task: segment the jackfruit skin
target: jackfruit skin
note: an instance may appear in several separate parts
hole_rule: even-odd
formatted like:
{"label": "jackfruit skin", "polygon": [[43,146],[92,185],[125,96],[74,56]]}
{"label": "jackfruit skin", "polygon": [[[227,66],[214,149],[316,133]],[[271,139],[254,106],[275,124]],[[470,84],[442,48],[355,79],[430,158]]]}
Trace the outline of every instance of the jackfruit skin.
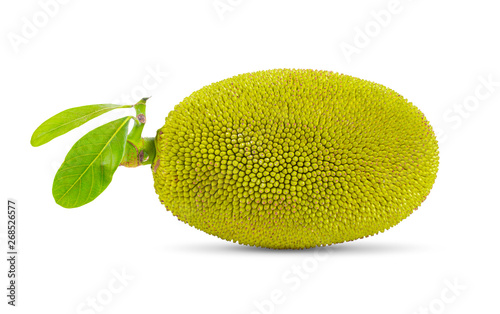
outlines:
{"label": "jackfruit skin", "polygon": [[350,241],[379,233],[399,223],[419,207],[431,190],[438,170],[438,146],[434,132],[426,118],[417,108],[396,92],[379,84],[349,76],[327,71],[292,69],[276,69],[238,75],[206,86],[187,97],[168,114],[164,126],[157,131],[156,144],[157,153],[152,165],[155,189],[161,202],[180,220],[205,232],[226,240],[248,245],[278,249],[300,249]]}

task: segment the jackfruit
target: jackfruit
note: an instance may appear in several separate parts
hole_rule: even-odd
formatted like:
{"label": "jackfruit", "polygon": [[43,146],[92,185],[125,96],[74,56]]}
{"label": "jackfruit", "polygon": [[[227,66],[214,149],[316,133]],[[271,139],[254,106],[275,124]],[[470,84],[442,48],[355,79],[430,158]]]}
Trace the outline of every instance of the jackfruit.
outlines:
{"label": "jackfruit", "polygon": [[437,140],[428,119],[413,104],[394,91],[379,84],[349,76],[327,71],[288,69],[276,69],[238,75],[204,87],[188,96],[170,112],[155,139],[156,153],[152,166],[155,190],[164,206],[181,221],[222,239],[243,244],[278,249],[300,249],[350,241],[383,232],[405,219],[425,200],[435,182],[439,161]]}

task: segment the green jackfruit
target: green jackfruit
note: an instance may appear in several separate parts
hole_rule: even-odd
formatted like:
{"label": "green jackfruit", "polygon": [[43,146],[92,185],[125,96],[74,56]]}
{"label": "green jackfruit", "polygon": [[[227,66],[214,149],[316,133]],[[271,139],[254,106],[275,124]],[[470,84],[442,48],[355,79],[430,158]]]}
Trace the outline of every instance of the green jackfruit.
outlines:
{"label": "green jackfruit", "polygon": [[155,139],[156,155],[152,163],[154,186],[160,200],[178,219],[207,233],[237,243],[279,249],[299,249],[349,241],[379,233],[399,223],[419,207],[431,190],[438,170],[438,147],[435,135],[428,121],[418,109],[399,94],[381,85],[346,75],[325,71],[279,69],[243,74],[206,86],[186,98],[171,111]]}

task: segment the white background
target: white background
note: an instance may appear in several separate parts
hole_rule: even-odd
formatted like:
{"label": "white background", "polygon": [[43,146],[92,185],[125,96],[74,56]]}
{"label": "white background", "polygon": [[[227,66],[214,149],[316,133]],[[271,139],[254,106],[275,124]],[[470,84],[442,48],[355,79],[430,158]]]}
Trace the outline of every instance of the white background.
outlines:
{"label": "white background", "polygon": [[[126,0],[100,1],[69,1],[49,7],[49,17],[37,0],[3,1],[0,5],[0,82],[2,108],[1,203],[12,197],[19,202],[19,277],[18,308],[6,306],[6,204],[1,217],[1,313],[97,313],[89,303],[94,298],[100,313],[425,313],[499,313],[500,256],[498,252],[500,153],[499,145],[500,86],[486,87],[484,81],[500,82],[500,7],[496,1],[458,1],[402,0],[394,6],[389,0],[341,1],[280,1],[220,0],[219,5],[230,5],[232,10],[220,13],[215,9],[213,0],[179,1]],[[177,220],[157,200],[149,167],[134,169],[119,168],[109,188],[91,204],[71,211],[55,205],[51,193],[52,178],[71,145],[91,128],[125,114],[124,110],[106,115],[43,146],[34,149],[29,143],[33,130],[47,118],[69,107],[106,102],[133,103],[145,93],[154,96],[149,100],[145,135],[153,136],[175,104],[204,85],[245,72],[283,67],[332,70],[380,83],[405,96],[423,111],[440,135],[440,170],[432,192],[417,212],[384,234],[319,250],[277,251],[236,245],[205,234]],[[124,284],[115,279],[123,270],[127,274]],[[352,50],[350,56],[341,49],[350,45]]]}

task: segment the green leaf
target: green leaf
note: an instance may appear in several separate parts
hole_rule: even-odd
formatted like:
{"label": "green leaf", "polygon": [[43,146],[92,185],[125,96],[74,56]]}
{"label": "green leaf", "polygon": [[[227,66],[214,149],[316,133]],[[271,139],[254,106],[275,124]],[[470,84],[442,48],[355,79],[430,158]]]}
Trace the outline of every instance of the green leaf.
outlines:
{"label": "green leaf", "polygon": [[67,155],[63,163],[56,174],[53,184],[52,193],[57,204],[66,208],[73,208],[81,206],[90,202],[103,192],[111,181],[114,173],[123,158],[125,146],[127,140],[128,126],[131,116],[129,116],[112,121],[89,132],[76,142]]}
{"label": "green leaf", "polygon": [[34,132],[31,139],[31,145],[35,147],[40,146],[59,136],[64,134],[96,117],[101,115],[114,109],[123,108],[129,108],[134,107],[131,105],[95,104],[97,105],[89,105],[72,108],[61,112],[50,118],[41,124]]}

